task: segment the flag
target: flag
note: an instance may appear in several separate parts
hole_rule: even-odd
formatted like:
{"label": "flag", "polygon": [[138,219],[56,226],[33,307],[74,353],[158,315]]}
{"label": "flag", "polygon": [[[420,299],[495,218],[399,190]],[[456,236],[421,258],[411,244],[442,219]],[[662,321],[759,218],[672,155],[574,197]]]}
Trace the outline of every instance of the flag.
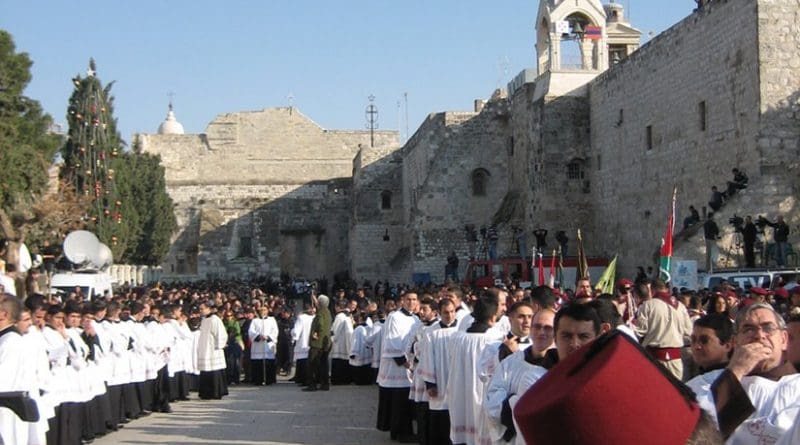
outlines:
{"label": "flag", "polygon": [[583,241],[580,229],[577,229],[577,239],[578,259],[577,264],[576,283],[583,279],[590,280],[590,277],[588,265],[588,261],[584,250]]}
{"label": "flag", "polygon": [[659,278],[667,284],[671,281],[670,269],[673,252],[673,241],[674,221],[677,192],[677,185],[673,189],[671,206],[665,236],[662,240],[660,253],[659,270]]}
{"label": "flag", "polygon": [[617,254],[613,259],[606,268],[595,286],[595,289],[602,293],[614,294],[615,279],[616,271]]}
{"label": "flag", "polygon": [[542,287],[545,283],[545,274],[543,260],[543,256],[541,252],[540,252],[536,255],[538,255],[538,274],[539,276],[538,281],[538,285]]}
{"label": "flag", "polygon": [[551,289],[555,289],[556,261],[556,251],[554,248],[551,258],[550,271],[550,275],[548,285]]}
{"label": "flag", "polygon": [[588,25],[585,29],[585,38],[592,40],[598,40],[602,39],[602,27]]}
{"label": "flag", "polygon": [[560,291],[563,287],[563,268],[564,270],[562,251],[560,247],[558,249],[558,264],[556,278],[558,285]]}

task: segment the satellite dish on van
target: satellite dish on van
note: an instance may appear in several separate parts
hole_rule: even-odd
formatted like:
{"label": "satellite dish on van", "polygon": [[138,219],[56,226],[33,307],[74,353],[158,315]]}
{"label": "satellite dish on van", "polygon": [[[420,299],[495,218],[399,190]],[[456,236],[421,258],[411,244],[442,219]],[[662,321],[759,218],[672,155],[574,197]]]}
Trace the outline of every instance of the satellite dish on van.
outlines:
{"label": "satellite dish on van", "polygon": [[21,243],[19,246],[19,272],[24,273],[30,270],[33,264],[31,256],[29,250],[25,244]]}
{"label": "satellite dish on van", "polygon": [[85,266],[89,264],[97,253],[101,244],[98,238],[92,232],[80,230],[72,232],[66,237],[63,243],[63,252],[69,261],[79,266]]}
{"label": "satellite dish on van", "polygon": [[113,263],[113,254],[110,248],[106,244],[102,243],[98,243],[97,249],[94,253],[90,258],[90,262],[98,269],[103,269],[109,266]]}

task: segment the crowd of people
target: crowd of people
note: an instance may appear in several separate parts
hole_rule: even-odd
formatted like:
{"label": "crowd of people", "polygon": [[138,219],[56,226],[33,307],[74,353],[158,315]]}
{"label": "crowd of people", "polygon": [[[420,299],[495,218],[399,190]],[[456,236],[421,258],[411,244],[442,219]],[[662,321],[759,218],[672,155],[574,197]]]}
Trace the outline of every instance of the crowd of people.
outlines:
{"label": "crowd of people", "polygon": [[[522,290],[513,284],[489,289],[466,289],[453,284],[420,288],[381,285],[335,290],[330,296],[311,294],[295,299],[262,290],[264,283],[224,282],[171,285],[126,290],[88,302],[78,292],[63,296],[28,295],[24,301],[4,293],[0,307],[0,392],[25,391],[37,404],[39,419],[26,418],[11,399],[0,402],[0,436],[5,444],[77,444],[89,442],[151,412],[170,412],[172,404],[187,399],[194,390],[200,399],[220,399],[228,393],[228,384],[271,385],[283,374],[309,392],[330,390],[331,385],[377,385],[376,427],[398,442],[427,444],[584,443],[607,412],[590,423],[578,416],[552,413],[557,407],[584,412],[585,406],[626,406],[629,416],[669,407],[668,417],[641,417],[636,420],[651,431],[665,430],[666,443],[760,443],[752,437],[790,442],[798,431],[797,370],[800,365],[800,288],[795,280],[770,291],[761,288],[739,289],[725,283],[712,290],[669,289],[665,283],[640,277],[635,281],[619,279],[614,294],[598,294],[587,279],[578,281],[574,291],[563,293],[545,286]],[[595,443],[641,443],[625,435],[635,430],[607,428]],[[633,371],[649,376],[645,384],[613,378]],[[579,378],[586,369],[594,369],[592,378]]]}

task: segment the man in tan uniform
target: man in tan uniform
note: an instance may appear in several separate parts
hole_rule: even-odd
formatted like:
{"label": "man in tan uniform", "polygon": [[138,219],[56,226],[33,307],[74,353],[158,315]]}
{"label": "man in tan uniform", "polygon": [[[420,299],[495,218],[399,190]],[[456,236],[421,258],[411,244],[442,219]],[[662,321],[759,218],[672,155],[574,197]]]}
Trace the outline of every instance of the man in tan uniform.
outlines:
{"label": "man in tan uniform", "polygon": [[641,344],[660,363],[679,380],[683,380],[683,366],[681,358],[681,348],[690,340],[692,329],[692,323],[687,311],[669,292],[667,286],[662,282],[653,283],[652,290],[649,281],[639,281],[634,288],[636,293],[643,300],[637,311],[633,329]]}

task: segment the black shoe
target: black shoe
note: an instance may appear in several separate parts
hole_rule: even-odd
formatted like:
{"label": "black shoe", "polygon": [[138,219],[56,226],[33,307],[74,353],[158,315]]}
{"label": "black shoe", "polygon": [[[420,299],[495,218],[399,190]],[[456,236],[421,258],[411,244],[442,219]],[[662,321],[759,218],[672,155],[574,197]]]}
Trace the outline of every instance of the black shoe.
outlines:
{"label": "black shoe", "polygon": [[144,417],[148,416],[153,412],[151,411],[145,410],[143,411],[142,411],[139,417]]}
{"label": "black shoe", "polygon": [[322,386],[321,385],[320,390],[326,391],[329,391],[330,390],[330,386],[326,385]]}
{"label": "black shoe", "polygon": [[124,419],[121,419],[119,423],[122,425],[126,424],[130,422],[130,419],[126,418],[122,418]]}
{"label": "black shoe", "polygon": [[403,443],[418,443],[419,441],[418,436],[416,435],[410,434],[412,435],[403,435],[398,438],[398,442]]}
{"label": "black shoe", "polygon": [[317,387],[313,385],[311,385],[302,389],[302,391],[306,392],[310,392],[317,391]]}

